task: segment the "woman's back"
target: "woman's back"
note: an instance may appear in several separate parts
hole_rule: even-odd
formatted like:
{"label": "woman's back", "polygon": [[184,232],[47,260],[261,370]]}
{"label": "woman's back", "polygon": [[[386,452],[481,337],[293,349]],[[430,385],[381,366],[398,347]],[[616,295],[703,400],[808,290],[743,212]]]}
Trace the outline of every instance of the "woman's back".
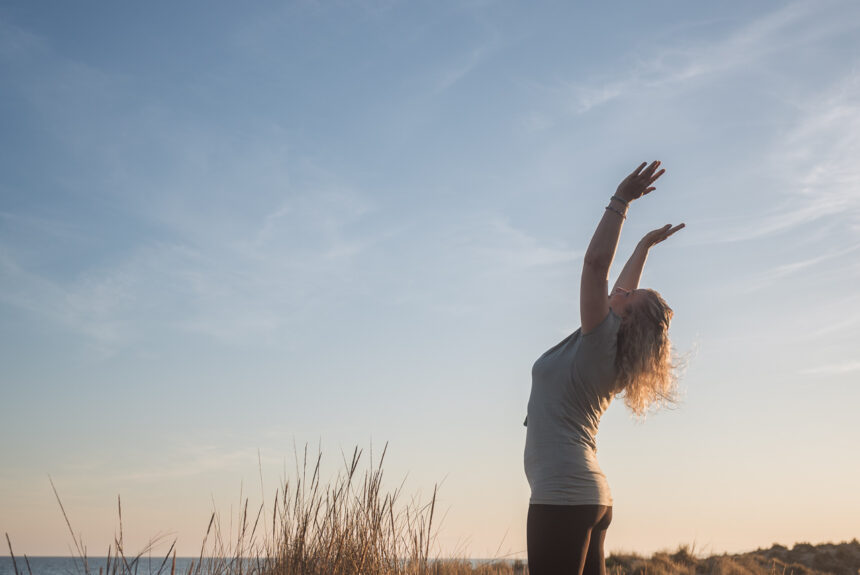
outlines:
{"label": "woman's back", "polygon": [[596,460],[596,436],[600,419],[611,402],[616,377],[615,360],[617,335],[621,319],[611,310],[602,323],[590,333],[583,335],[579,329],[542,355],[534,364],[532,372],[532,387],[528,407],[526,447],[524,457],[525,470],[532,492],[530,503],[569,505],[589,504],[611,505],[611,496],[607,482]]}

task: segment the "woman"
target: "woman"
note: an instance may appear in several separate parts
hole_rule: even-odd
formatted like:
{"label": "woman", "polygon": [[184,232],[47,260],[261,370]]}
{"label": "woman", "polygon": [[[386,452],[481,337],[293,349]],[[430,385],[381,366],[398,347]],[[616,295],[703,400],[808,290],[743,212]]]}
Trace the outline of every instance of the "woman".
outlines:
{"label": "woman", "polygon": [[626,405],[638,416],[643,416],[651,405],[674,399],[675,383],[668,329],[673,312],[659,294],[653,290],[637,289],[649,249],[684,227],[667,225],[644,235],[624,267],[611,293],[607,297],[608,275],[630,203],[654,190],[653,184],[664,172],[657,160],[646,167],[645,162],[622,181],[606,207],[584,257],[580,293],[581,328],[542,355],[534,365],[526,425],[525,470],[531,489],[527,526],[529,575],[605,574],[603,543],[612,515],[612,499],[607,481],[597,462],[595,438],[600,418],[615,395],[623,392]]}

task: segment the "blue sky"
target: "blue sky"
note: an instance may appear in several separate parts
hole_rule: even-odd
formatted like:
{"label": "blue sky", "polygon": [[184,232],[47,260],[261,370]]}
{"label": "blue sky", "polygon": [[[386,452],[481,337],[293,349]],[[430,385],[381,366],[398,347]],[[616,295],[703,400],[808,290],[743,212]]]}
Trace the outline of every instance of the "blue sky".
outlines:
{"label": "blue sky", "polygon": [[114,495],[123,495],[127,533],[141,541],[161,531],[178,535],[180,552],[196,552],[213,502],[226,513],[243,485],[258,484],[258,451],[272,492],[296,444],[322,445],[328,471],[335,472],[343,450],[389,444],[386,477],[424,496],[441,481],[440,551],[478,556],[524,552],[528,489],[521,466],[532,361],[578,326],[578,279],[582,255],[609,194],[638,163],[660,158],[668,170],[655,193],[634,205],[625,226],[615,271],[645,231],[682,220],[688,227],[652,252],[642,284],[659,290],[674,308],[673,341],[689,358],[682,405],[636,424],[618,401],[603,418],[598,455],[616,500],[607,548],[645,552],[689,542],[713,552],[856,537],[859,423],[860,308],[860,7],[852,1],[821,2],[625,3],[584,6],[571,3],[427,2],[192,4],[5,3],[0,10],[0,436],[0,524],[23,554],[65,554],[69,543],[46,476],[53,476],[73,520],[93,549],[106,547],[115,530]]}

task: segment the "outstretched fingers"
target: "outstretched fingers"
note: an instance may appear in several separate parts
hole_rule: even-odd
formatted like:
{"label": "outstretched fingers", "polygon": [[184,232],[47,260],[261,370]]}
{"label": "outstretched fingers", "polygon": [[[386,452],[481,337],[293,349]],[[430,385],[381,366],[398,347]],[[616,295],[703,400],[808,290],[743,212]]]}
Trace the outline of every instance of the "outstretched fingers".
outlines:
{"label": "outstretched fingers", "polygon": [[662,228],[662,232],[657,239],[657,243],[661,242],[668,238],[681,229],[685,227],[684,223],[679,224],[679,225],[672,227],[671,224],[668,224]]}
{"label": "outstretched fingers", "polygon": [[643,174],[641,174],[651,178],[662,162],[654,160],[648,167]]}
{"label": "outstretched fingers", "polygon": [[618,193],[620,197],[634,200],[655,190],[654,183],[665,173],[665,169],[661,169],[661,163],[658,159],[650,163],[643,162],[621,182],[618,188]]}
{"label": "outstretched fingers", "polygon": [[658,179],[665,173],[665,169],[661,169],[660,171],[653,175],[650,179],[649,184],[652,184]]}

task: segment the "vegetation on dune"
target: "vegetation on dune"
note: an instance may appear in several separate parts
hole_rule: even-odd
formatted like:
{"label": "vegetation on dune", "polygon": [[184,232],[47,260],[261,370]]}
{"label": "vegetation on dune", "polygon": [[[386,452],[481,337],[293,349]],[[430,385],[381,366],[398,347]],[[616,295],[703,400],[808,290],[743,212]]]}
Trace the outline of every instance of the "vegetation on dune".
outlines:
{"label": "vegetation on dune", "polygon": [[798,543],[791,549],[775,543],[771,548],[733,555],[724,554],[705,557],[696,557],[687,546],[681,546],[675,553],[659,552],[648,558],[633,554],[613,554],[607,560],[607,573],[614,575],[787,575],[856,575],[860,574],[860,542],[856,538],[850,542],[836,544],[828,543],[814,546],[807,543]]}
{"label": "vegetation on dune", "polygon": [[[235,531],[224,531],[217,512],[211,515],[198,557],[185,569],[177,569],[174,542],[158,562],[150,563],[157,540],[136,554],[128,556],[123,542],[121,504],[119,508],[119,531],[104,560],[90,561],[82,538],[76,537],[61,502],[57,498],[73,539],[79,572],[88,575],[174,574],[197,575],[528,575],[525,560],[497,560],[475,564],[465,559],[441,559],[430,555],[436,532],[436,490],[427,502],[400,503],[403,485],[388,493],[382,490],[382,465],[385,449],[376,467],[371,463],[363,475],[357,471],[363,454],[357,447],[343,471],[328,485],[320,483],[320,453],[309,465],[305,448],[302,468],[292,482],[287,479],[274,495],[270,509],[264,503],[252,510],[246,498]],[[608,575],[824,575],[860,575],[860,543],[856,539],[848,543],[813,545],[801,542],[790,549],[780,545],[741,554],[699,557],[685,545],[673,553],[659,552],[648,558],[633,554],[611,554],[607,559]],[[31,574],[28,558],[15,558],[8,533],[6,537],[17,575]]]}

